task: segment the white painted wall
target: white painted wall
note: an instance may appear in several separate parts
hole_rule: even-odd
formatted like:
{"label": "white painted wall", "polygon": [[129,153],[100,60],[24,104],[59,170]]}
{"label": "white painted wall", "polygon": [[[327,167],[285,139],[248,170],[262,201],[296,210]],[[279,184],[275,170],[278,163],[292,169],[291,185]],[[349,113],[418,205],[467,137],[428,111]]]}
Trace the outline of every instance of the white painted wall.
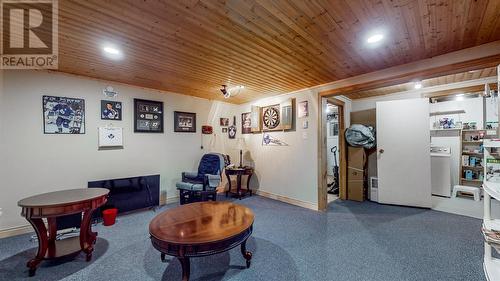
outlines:
{"label": "white painted wall", "polygon": [[[254,165],[256,170],[255,175],[251,182],[252,186],[258,186],[258,190],[275,195],[286,197],[303,202],[308,205],[317,207],[317,184],[318,152],[317,144],[318,118],[318,92],[325,89],[315,88],[272,97],[241,105],[239,109],[242,112],[250,112],[251,105],[264,106],[279,103],[288,98],[295,98],[297,103],[308,100],[309,116],[296,119],[296,131],[276,132],[270,132],[272,136],[285,142],[289,146],[262,146],[262,133],[244,135],[249,154],[244,163]],[[337,98],[345,102],[344,112],[346,128],[349,126],[351,105],[350,100],[344,97]],[[307,120],[309,125],[307,129],[302,129],[303,120]]]}
{"label": "white painted wall", "polygon": [[[220,116],[232,117],[237,107],[228,103],[218,102],[182,95],[162,92],[67,75],[37,71],[14,71],[3,71],[0,101],[0,206],[3,210],[3,214],[0,218],[0,230],[22,226],[28,224],[21,216],[17,201],[25,197],[40,193],[64,189],[86,187],[88,181],[141,175],[160,174],[162,198],[175,198],[178,194],[174,185],[180,178],[182,171],[194,171],[202,154],[210,151],[225,152],[231,154],[234,160],[237,154],[232,148],[234,141],[221,134],[221,130],[218,126]],[[43,135],[42,102],[42,95],[76,97],[85,99],[86,115],[86,135]],[[102,94],[102,88],[111,84],[119,93],[117,100],[123,103],[123,121],[112,121],[113,125],[124,127],[124,149],[97,151],[97,128],[111,123],[100,119],[100,100],[105,98]],[[139,98],[164,101],[165,128],[163,134],[133,133],[133,98]],[[197,133],[173,133],[173,110],[193,112],[197,112]],[[210,139],[214,136],[205,136],[205,149],[201,151],[201,127],[204,123],[214,125],[216,141],[214,147],[210,147]]]}

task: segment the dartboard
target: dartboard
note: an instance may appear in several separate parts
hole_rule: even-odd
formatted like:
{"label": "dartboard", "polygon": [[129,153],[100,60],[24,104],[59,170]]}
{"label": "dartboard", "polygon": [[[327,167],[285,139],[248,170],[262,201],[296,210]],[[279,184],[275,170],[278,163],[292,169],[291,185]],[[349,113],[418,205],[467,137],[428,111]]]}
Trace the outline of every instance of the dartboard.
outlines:
{"label": "dartboard", "polygon": [[263,114],[263,122],[265,126],[269,129],[273,129],[277,127],[279,124],[280,123],[279,112],[276,108],[272,107],[270,107],[266,109]]}

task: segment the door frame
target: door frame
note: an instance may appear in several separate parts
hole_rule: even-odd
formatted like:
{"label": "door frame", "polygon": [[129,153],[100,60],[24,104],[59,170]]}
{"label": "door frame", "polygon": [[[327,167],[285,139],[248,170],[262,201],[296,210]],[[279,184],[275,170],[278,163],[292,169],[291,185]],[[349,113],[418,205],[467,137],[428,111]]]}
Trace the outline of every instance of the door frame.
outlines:
{"label": "door frame", "polygon": [[327,168],[327,138],[326,117],[325,106],[327,101],[339,107],[339,150],[340,154],[339,161],[339,175],[340,179],[339,184],[339,198],[343,200],[347,200],[347,192],[346,185],[347,187],[346,166],[347,162],[346,151],[346,144],[344,135],[345,127],[344,116],[345,102],[338,99],[327,93],[323,94],[319,92],[318,97],[318,185],[318,210],[323,211],[327,209]]}

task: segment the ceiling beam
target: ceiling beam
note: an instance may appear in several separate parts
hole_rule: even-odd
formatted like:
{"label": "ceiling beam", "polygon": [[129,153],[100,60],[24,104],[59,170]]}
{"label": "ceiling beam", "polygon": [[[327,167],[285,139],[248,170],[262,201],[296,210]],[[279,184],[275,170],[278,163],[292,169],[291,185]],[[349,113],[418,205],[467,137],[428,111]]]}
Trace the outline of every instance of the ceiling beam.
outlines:
{"label": "ceiling beam", "polygon": [[319,92],[323,96],[327,96],[344,95],[355,92],[406,83],[412,81],[416,81],[452,74],[496,66],[500,64],[500,40],[486,44],[449,53],[431,58],[397,66],[344,79],[316,87],[327,89]]}

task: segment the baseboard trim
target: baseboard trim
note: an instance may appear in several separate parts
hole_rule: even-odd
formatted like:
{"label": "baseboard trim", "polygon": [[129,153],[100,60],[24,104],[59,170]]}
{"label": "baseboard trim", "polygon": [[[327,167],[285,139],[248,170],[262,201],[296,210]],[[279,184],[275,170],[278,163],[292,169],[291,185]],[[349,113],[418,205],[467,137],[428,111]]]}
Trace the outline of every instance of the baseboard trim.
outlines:
{"label": "baseboard trim", "polygon": [[179,202],[179,196],[173,196],[175,197],[170,197],[166,199],[164,204],[168,204],[172,203]]}
{"label": "baseboard trim", "polygon": [[265,191],[261,190],[256,190],[256,194],[267,198],[283,202],[294,205],[313,210],[318,211],[318,205],[309,202],[303,201],[280,195]]}
{"label": "baseboard trim", "polygon": [[5,238],[19,235],[29,233],[34,232],[34,230],[31,225],[23,225],[25,226],[21,226],[9,228],[2,230],[0,230],[0,238]]}

